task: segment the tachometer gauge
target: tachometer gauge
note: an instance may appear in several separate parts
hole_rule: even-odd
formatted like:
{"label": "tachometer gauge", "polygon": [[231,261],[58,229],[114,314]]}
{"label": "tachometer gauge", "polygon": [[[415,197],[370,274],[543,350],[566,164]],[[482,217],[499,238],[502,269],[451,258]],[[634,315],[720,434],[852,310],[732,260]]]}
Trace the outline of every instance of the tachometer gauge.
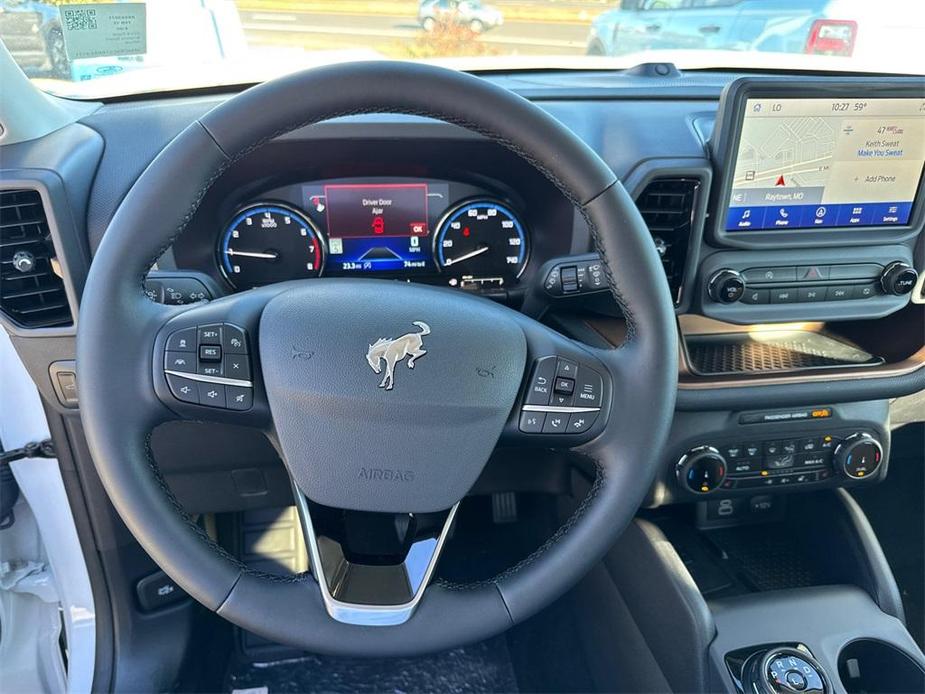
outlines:
{"label": "tachometer gauge", "polygon": [[507,205],[491,200],[472,200],[453,208],[444,218],[437,230],[435,237],[435,257],[440,268],[450,275],[450,283],[477,286],[504,285],[520,276],[526,264],[528,255],[528,241],[525,228],[517,216]]}
{"label": "tachometer gauge", "polygon": [[303,214],[291,208],[278,204],[257,204],[241,210],[228,225],[220,238],[218,250],[219,264],[229,282],[238,290],[288,280],[316,277],[322,270],[324,258],[323,244],[317,227]]}

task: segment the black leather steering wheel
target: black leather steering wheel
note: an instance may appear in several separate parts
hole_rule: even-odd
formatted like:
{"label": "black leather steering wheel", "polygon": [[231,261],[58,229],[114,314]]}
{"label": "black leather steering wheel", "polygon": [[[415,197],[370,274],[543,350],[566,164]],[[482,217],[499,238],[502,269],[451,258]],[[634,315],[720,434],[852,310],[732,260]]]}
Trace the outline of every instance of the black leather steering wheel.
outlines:
{"label": "black leather steering wheel", "polygon": [[[89,445],[103,484],[126,525],[155,561],[195,599],[235,624],[271,639],[315,652],[360,655],[419,654],[485,638],[529,617],[571,587],[599,560],[628,524],[652,482],[672,416],[677,383],[677,333],[671,299],[653,243],[632,200],[603,160],[565,127],[530,102],[477,77],[420,64],[375,62],[319,68],[268,82],[233,97],[189,126],[151,163],[122,202],[94,258],[82,299],[78,335],[81,411]],[[375,112],[425,115],[470,129],[516,153],[541,171],[587,219],[611,289],[627,320],[627,336],[620,348],[589,349],[512,310],[459,291],[378,280],[321,279],[282,283],[191,306],[162,306],[147,299],[142,287],[147,270],[184,229],[212,184],[230,166],[270,140],[301,127],[338,116]],[[312,573],[286,580],[251,571],[219,548],[182,512],[158,472],[147,447],[151,430],[162,422],[178,419],[231,422],[258,427],[274,442],[289,470],[307,536],[312,536],[312,505],[388,513],[430,514],[452,510],[471,487],[498,442],[568,448],[592,462],[597,474],[588,496],[564,526],[527,560],[489,581],[467,586],[428,583],[450,521],[430,541],[431,552],[412,604],[344,603],[322,575],[324,558],[311,542]],[[251,372],[246,379],[198,377],[196,384],[227,386],[229,408],[235,392],[242,409],[220,409],[182,402],[164,370],[170,336],[204,334],[224,324],[226,353],[231,335],[246,343]],[[535,360],[549,356],[567,359],[603,381],[586,412],[595,422],[584,432],[551,437],[519,432],[518,421],[535,385]],[[383,389],[364,356],[378,337],[421,334],[426,336],[401,343],[402,356],[426,350],[411,371],[399,362],[392,390]],[[551,411],[546,402],[527,411]]]}

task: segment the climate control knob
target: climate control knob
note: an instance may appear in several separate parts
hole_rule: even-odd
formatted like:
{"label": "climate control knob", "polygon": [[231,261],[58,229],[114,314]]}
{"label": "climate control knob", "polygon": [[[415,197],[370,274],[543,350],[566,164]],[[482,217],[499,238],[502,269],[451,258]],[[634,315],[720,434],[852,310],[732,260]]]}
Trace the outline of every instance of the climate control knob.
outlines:
{"label": "climate control knob", "polygon": [[855,433],[843,440],[837,447],[834,454],[835,467],[851,479],[863,479],[871,476],[879,467],[882,461],[883,450],[879,441],[868,433]]}
{"label": "climate control knob", "polygon": [[698,494],[706,494],[711,492],[721,485],[726,475],[727,465],[725,460],[718,450],[710,446],[703,446],[691,450],[680,459],[676,466],[676,473],[679,483],[691,491]]}
{"label": "climate control knob", "polygon": [[737,271],[730,269],[723,269],[716,272],[711,278],[708,284],[708,289],[710,297],[715,301],[722,303],[736,303],[743,295],[746,288],[746,283],[744,277]]}
{"label": "climate control knob", "polygon": [[881,285],[885,293],[899,296],[910,293],[916,285],[918,278],[918,274],[916,270],[908,264],[901,261],[897,261],[892,263],[885,268],[881,276]]}

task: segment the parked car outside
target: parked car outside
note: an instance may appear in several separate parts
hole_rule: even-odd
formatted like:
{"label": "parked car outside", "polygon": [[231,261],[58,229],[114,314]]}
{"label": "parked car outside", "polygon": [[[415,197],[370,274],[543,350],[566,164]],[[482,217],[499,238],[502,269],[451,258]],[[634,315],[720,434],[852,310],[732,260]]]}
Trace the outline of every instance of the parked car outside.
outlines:
{"label": "parked car outside", "polygon": [[450,23],[468,26],[473,33],[482,33],[487,30],[499,27],[503,24],[503,14],[496,7],[484,4],[478,0],[423,0],[420,5],[418,15],[419,24],[427,31],[433,31],[439,23]]}
{"label": "parked car outside", "polygon": [[587,49],[588,55],[619,56],[660,49],[760,51],[858,57],[876,57],[882,50],[906,52],[912,59],[918,45],[915,35],[921,36],[925,26],[925,4],[915,0],[885,0],[875,3],[852,0],[622,0],[617,7],[597,17],[592,24]]}
{"label": "parked car outside", "polygon": [[48,3],[29,0],[0,0],[0,37],[18,64],[29,74],[35,76],[50,76],[68,78],[70,69],[70,62],[67,55],[64,38],[60,23],[58,8]]}

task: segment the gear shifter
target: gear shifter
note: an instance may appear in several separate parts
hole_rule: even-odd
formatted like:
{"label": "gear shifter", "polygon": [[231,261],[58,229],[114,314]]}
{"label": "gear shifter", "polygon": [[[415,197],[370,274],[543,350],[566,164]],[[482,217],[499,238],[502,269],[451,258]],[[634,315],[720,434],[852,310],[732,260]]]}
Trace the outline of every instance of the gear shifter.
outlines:
{"label": "gear shifter", "polygon": [[768,650],[758,652],[751,656],[745,664],[743,672],[743,684],[748,694],[828,694],[832,692],[823,669],[808,653],[798,649],[786,647],[775,647]]}

